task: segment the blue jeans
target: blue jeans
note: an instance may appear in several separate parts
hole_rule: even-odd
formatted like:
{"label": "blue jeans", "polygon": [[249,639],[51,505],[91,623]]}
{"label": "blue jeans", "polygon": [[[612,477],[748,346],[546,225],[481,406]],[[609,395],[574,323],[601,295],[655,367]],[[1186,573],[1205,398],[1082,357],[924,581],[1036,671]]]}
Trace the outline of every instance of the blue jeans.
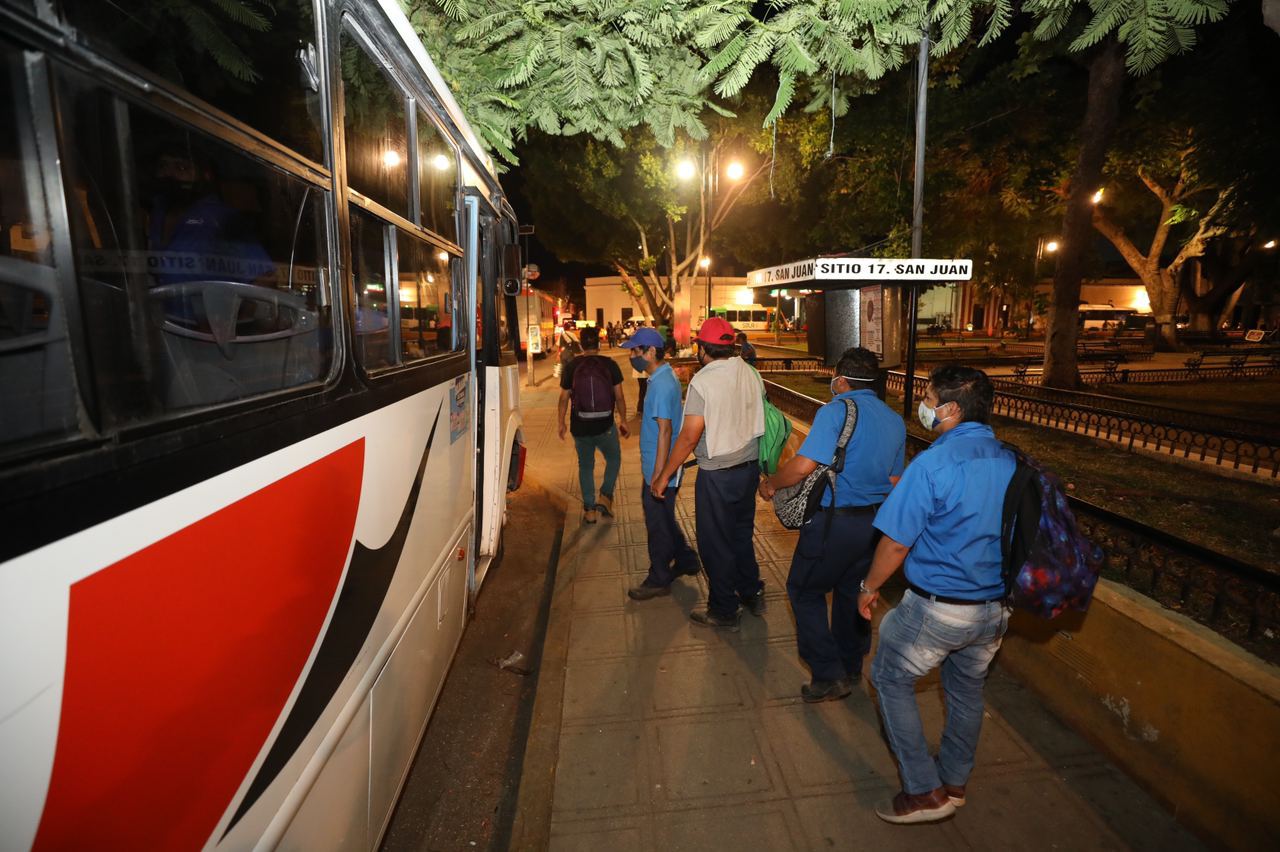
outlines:
{"label": "blue jeans", "polygon": [[698,549],[708,581],[708,611],[717,617],[731,618],[737,614],[740,602],[753,598],[763,587],[753,545],[756,490],[759,479],[759,464],[753,461],[748,464],[730,469],[713,470],[700,468],[695,483],[695,526]]}
{"label": "blue jeans", "polygon": [[675,580],[675,571],[685,572],[698,567],[698,557],[690,547],[676,518],[675,507],[679,492],[679,487],[667,487],[662,501],[653,498],[647,482],[642,490],[642,503],[647,535],[647,546],[650,563],[646,583],[655,586],[669,586]]}
{"label": "blue jeans", "polygon": [[[857,515],[830,515],[823,510],[802,527],[787,581],[787,589],[796,621],[798,652],[810,669],[814,680],[831,681],[862,674],[863,660],[871,646],[871,624],[856,611],[859,583],[867,576],[877,535],[872,523],[874,512]],[[833,595],[829,611],[827,594]]]}
{"label": "blue jeans", "polygon": [[582,436],[573,436],[578,458],[579,482],[585,510],[595,509],[596,497],[594,478],[595,456],[597,449],[605,459],[604,477],[600,490],[601,495],[612,498],[614,492],[621,461],[621,455],[618,435],[616,425],[611,425],[608,431],[598,435]]}
{"label": "blue jeans", "polygon": [[[932,602],[907,590],[900,604],[883,618],[879,631],[879,644],[870,675],[877,691],[885,730],[899,767],[903,788],[908,794],[926,794],[944,784],[965,785],[972,769],[983,716],[983,690],[987,672],[1007,627],[1009,611],[1000,601],[969,606]],[[946,705],[946,720],[936,763],[931,757],[924,735],[914,687],[917,680],[939,666]]]}

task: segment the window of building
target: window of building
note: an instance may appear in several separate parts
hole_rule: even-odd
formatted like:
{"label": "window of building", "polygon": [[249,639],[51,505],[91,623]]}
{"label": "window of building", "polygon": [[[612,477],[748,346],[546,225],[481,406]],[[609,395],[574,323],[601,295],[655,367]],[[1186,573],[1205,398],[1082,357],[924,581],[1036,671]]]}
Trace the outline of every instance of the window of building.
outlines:
{"label": "window of building", "polygon": [[26,91],[21,51],[0,41],[0,449],[26,439],[77,432],[79,406],[67,336],[66,317],[53,262],[52,235],[44,194],[31,106]]}
{"label": "window of building", "polygon": [[457,242],[456,202],[457,184],[457,163],[456,156],[448,141],[436,124],[419,109],[417,115],[418,172],[421,215],[419,224],[452,242]]}
{"label": "window of building", "polygon": [[84,319],[96,379],[108,421],[122,423],[266,394],[326,379],[332,365],[331,295],[328,277],[324,191],[172,119],[130,103],[85,76],[64,69],[56,74],[60,99],[64,178]]}
{"label": "window of building", "polygon": [[273,0],[269,2],[156,2],[152,0],[60,0],[59,14],[96,48],[147,69],[316,162],[323,162],[319,61],[316,54],[316,30],[312,0]]}
{"label": "window of building", "polygon": [[401,216],[409,218],[409,170],[411,166],[408,138],[405,94],[380,63],[369,54],[362,43],[351,32],[343,30],[341,54],[344,107],[345,158],[348,184],[363,195]]}

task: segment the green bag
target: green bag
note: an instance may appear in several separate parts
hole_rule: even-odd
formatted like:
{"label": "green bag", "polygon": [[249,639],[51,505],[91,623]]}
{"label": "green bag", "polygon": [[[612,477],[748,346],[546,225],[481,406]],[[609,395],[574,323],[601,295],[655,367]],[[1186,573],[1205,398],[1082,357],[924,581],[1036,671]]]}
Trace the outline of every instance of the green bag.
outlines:
{"label": "green bag", "polygon": [[780,457],[790,435],[792,427],[787,417],[769,401],[765,393],[762,377],[761,379],[762,398],[763,402],[765,431],[759,439],[759,461],[762,474],[771,475],[777,471]]}

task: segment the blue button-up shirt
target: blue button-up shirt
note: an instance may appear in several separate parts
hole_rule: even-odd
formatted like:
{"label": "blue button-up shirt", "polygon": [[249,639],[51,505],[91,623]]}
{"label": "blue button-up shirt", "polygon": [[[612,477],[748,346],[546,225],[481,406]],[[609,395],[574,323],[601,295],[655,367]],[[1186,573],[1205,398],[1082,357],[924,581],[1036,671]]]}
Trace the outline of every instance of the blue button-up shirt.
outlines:
{"label": "blue button-up shirt", "polygon": [[930,593],[951,597],[978,600],[996,599],[1002,594],[1000,538],[1003,500],[1016,465],[1012,454],[1003,448],[988,425],[965,421],[937,438],[929,448],[916,456],[879,511],[873,525],[898,543],[911,547],[904,566],[908,581]]}
{"label": "blue button-up shirt", "polygon": [[[674,446],[682,425],[683,414],[680,383],[669,364],[663,363],[648,377],[639,442],[643,476],[646,486],[650,485],[653,475],[657,472],[655,468],[659,436],[658,418],[671,420],[672,432],[670,446]],[[682,471],[677,471],[667,483],[668,487],[679,487]]]}
{"label": "blue button-up shirt", "polygon": [[846,507],[874,505],[882,502],[891,491],[889,477],[901,475],[904,467],[905,426],[901,417],[878,398],[872,390],[860,389],[840,394],[818,410],[808,435],[797,453],[820,464],[831,464],[846,417],[846,407],[843,400],[851,399],[858,405],[858,423],[846,449],[844,470],[837,475],[834,504],[830,492],[824,495],[822,505]]}

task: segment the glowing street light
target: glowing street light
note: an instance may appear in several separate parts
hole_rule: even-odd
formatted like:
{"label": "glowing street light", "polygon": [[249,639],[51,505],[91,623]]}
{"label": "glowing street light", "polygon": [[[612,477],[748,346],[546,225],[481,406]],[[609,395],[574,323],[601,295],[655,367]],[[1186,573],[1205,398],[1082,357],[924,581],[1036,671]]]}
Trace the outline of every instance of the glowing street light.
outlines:
{"label": "glowing street light", "polygon": [[1277,241],[1273,239],[1268,241],[1269,242],[1264,243],[1263,248],[1268,250],[1276,248],[1277,244]]}
{"label": "glowing street light", "polygon": [[401,164],[402,160],[401,155],[393,149],[389,149],[383,153],[383,159],[384,163],[387,168],[396,168]]}
{"label": "glowing street light", "polygon": [[1057,251],[1059,247],[1059,244],[1056,240],[1052,240],[1047,242],[1044,246],[1044,250],[1049,253],[1053,253]]}
{"label": "glowing street light", "polygon": [[726,176],[731,180],[738,181],[744,176],[745,170],[744,166],[740,161],[734,160],[729,163],[726,169]]}
{"label": "glowing street light", "polygon": [[688,180],[693,178],[697,172],[696,164],[691,159],[683,159],[677,166],[677,177],[681,180]]}
{"label": "glowing street light", "polygon": [[440,171],[445,171],[449,169],[452,164],[450,159],[443,154],[437,154],[433,160],[433,164],[436,169]]}
{"label": "glowing street light", "polygon": [[709,268],[711,262],[711,258],[707,256],[703,256],[699,261],[699,266],[705,270]]}
{"label": "glowing street light", "polygon": [[1092,203],[1096,205],[1100,203],[1104,197],[1105,189],[1100,187],[1092,196]]}

